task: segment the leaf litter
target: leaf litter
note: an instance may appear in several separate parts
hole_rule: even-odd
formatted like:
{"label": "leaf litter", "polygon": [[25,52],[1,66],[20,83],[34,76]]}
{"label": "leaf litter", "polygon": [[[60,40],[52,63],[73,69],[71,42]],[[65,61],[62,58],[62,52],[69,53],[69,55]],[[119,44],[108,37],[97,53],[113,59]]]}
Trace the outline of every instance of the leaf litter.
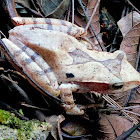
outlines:
{"label": "leaf litter", "polygon": [[[100,116],[96,121],[99,119],[99,123],[100,127],[95,131],[100,131],[98,139],[115,139],[126,131],[132,128],[134,124],[123,116],[124,115],[120,116],[120,110],[126,110],[131,111],[128,115],[135,118],[139,121],[139,114],[140,114],[139,110],[140,101],[139,99],[140,95],[140,91],[138,87],[134,92],[131,91],[114,95],[109,96],[120,104],[122,108],[117,109],[113,111],[114,106],[110,106],[109,101],[103,109],[108,109],[111,111],[104,111],[101,113],[99,113]],[[64,0],[56,0],[46,1],[42,0],[36,1],[30,1],[32,2],[26,1],[17,0],[18,3],[24,2],[22,6],[17,7],[19,14],[24,15],[33,15],[37,17],[39,15],[43,17],[48,17],[59,18],[71,21],[73,17],[74,19],[74,23],[82,27],[86,27],[87,22],[88,22],[86,17],[83,11],[81,6],[76,1],[74,4],[74,18],[72,15],[72,7],[71,9],[72,4],[70,1]],[[127,15],[119,20],[114,22],[118,22],[118,26],[122,33],[122,40],[120,44],[120,49],[126,53],[128,61],[135,67],[136,67],[137,58],[138,54],[138,49],[140,33],[140,17],[138,12],[129,10],[131,12]],[[42,112],[47,116],[45,121],[49,122],[54,128],[50,131],[55,140],[59,137],[59,139],[63,139],[62,129],[71,138],[76,135],[84,138],[83,134],[84,135],[89,134],[89,139],[93,138],[97,139],[93,136],[90,137],[91,132],[89,130],[93,128],[87,128],[87,126],[83,125],[82,122],[75,123],[72,118],[70,122],[66,120],[68,116],[65,116],[66,119],[65,124],[61,129],[61,123],[65,122],[64,121],[64,116],[56,115],[55,117],[54,114],[61,114],[54,109],[53,113],[48,112],[48,116],[46,112]],[[92,42],[93,49],[101,51],[100,43],[102,44],[106,44],[106,40],[103,40],[102,35],[102,30],[103,26],[101,27],[99,19],[99,11],[102,10],[98,7],[92,20],[91,23],[97,35],[98,39],[96,37],[90,25],[88,32],[87,39]],[[82,0],[82,4],[83,4],[87,14],[90,18],[94,9],[96,5],[97,1],[90,0],[90,1],[86,0]],[[126,139],[139,139],[140,135],[138,130],[136,130]],[[84,119],[89,121],[89,123],[93,124],[91,117],[94,114],[90,113],[87,113]],[[97,102],[101,102],[101,98],[94,98],[90,94],[88,98],[89,98]],[[45,104],[51,105],[50,101],[44,97]],[[2,81],[9,85],[10,81],[7,83],[6,79],[3,77]],[[12,74],[12,78],[14,77],[18,78],[15,74]],[[35,106],[39,106],[39,103],[37,101],[33,101],[38,105]],[[40,8],[37,7],[37,2],[39,2]],[[139,66],[137,63],[137,67],[139,70]],[[18,106],[18,108],[22,108],[22,106]],[[100,108],[96,108],[100,112]],[[28,113],[25,113],[29,118]],[[104,7],[101,4],[100,7]],[[108,52],[109,48],[106,48]],[[133,108],[134,105],[137,108]],[[128,110],[127,107],[131,107]],[[105,115],[109,113],[111,115]],[[19,82],[20,84],[23,79]],[[24,108],[23,110],[28,110]],[[130,113],[132,112],[137,114]],[[26,92],[29,90],[25,90]],[[41,100],[43,99],[39,97]],[[12,105],[14,104],[8,103]],[[58,113],[54,113],[55,111]],[[30,97],[32,96],[29,94]],[[10,91],[7,92],[10,93]],[[6,101],[6,99],[3,100]],[[42,104],[40,107],[41,108]]]}

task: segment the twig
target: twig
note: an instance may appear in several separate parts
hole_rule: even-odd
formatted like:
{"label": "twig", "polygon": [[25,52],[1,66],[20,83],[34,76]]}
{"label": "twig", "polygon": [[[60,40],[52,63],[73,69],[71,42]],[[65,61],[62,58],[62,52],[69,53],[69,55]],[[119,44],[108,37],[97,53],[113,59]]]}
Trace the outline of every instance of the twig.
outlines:
{"label": "twig", "polygon": [[34,2],[34,0],[31,0],[31,2],[35,10],[38,12],[38,8],[36,6]]}
{"label": "twig", "polygon": [[[118,27],[116,32],[115,35],[114,39],[113,40],[113,44],[112,42],[113,45],[116,44],[116,40],[118,35],[120,31],[119,27]],[[127,6],[125,5],[122,12],[121,18],[124,17],[127,9]],[[109,52],[113,52],[113,49],[112,46]]]}
{"label": "twig", "polygon": [[14,81],[3,74],[2,73],[1,77],[13,83],[17,83],[16,84],[19,82]]}
{"label": "twig", "polygon": [[[33,103],[29,98],[27,94],[26,94],[24,90],[20,89],[22,88],[17,85],[18,84],[12,83],[10,86],[10,88],[15,92],[13,93],[17,93],[19,98],[22,98],[22,102],[23,101],[31,105],[33,105]],[[44,121],[46,117],[42,112],[36,109],[30,111],[32,111],[32,115],[33,113],[36,118],[37,119],[41,121]]]}
{"label": "twig", "polygon": [[138,65],[139,67],[138,63],[139,65],[140,53],[140,40],[139,38],[138,50],[137,58],[136,62],[136,66],[135,67],[137,71],[138,69]]}
{"label": "twig", "polygon": [[35,0],[35,3],[39,10],[42,15],[45,16],[45,14],[43,10],[41,5],[40,4],[38,0]]}
{"label": "twig", "polygon": [[43,17],[43,15],[28,7],[24,4],[20,2],[16,2],[17,4],[23,7],[28,11],[35,15],[36,16]]}
{"label": "twig", "polygon": [[95,6],[89,21],[88,22],[85,28],[85,30],[86,32],[88,28],[96,12],[98,7],[99,7],[100,1],[101,0],[98,0]]}
{"label": "twig", "polygon": [[[90,26],[98,42],[100,46],[103,51],[106,51],[106,48],[103,46],[98,37],[92,24],[90,22]],[[81,1],[82,0],[78,0],[79,3],[86,17],[87,21],[89,21],[89,16],[88,16],[86,11]]]}
{"label": "twig", "polygon": [[1,34],[5,39],[6,37],[2,31],[0,31],[0,35],[1,33],[0,37],[1,39]]}
{"label": "twig", "polygon": [[4,71],[4,68],[2,67],[0,67],[0,71]]}
{"label": "twig", "polygon": [[72,24],[74,24],[74,0],[72,0]]}
{"label": "twig", "polygon": [[7,104],[1,101],[0,100],[0,104],[3,109],[6,109],[18,116],[20,119],[25,120],[30,120],[28,118],[24,116],[17,112],[17,110],[16,110]]}
{"label": "twig", "polygon": [[29,104],[27,104],[23,102],[22,101],[21,105],[24,106],[31,108],[38,109],[39,110],[48,111],[48,109],[42,108],[37,107]]}
{"label": "twig", "polygon": [[123,110],[126,112],[140,117],[140,114],[130,111],[126,110]]}
{"label": "twig", "polygon": [[129,102],[132,98],[132,97],[135,93],[135,92],[138,87],[135,88],[128,91],[128,93],[129,93],[125,101],[124,107],[127,107]]}
{"label": "twig", "polygon": [[[102,109],[98,109],[98,111],[102,112],[109,111],[121,111],[122,110],[128,113],[133,114],[137,116],[140,116],[140,114],[127,110],[126,111],[126,107],[118,108],[115,107],[115,108]],[[139,107],[140,107],[140,106],[139,105]],[[134,108],[135,108],[135,107],[134,106]],[[130,108],[129,107],[129,109],[130,109]]]}
{"label": "twig", "polygon": [[[123,110],[127,110],[135,108],[140,108],[140,105],[136,105],[136,106],[122,107],[121,109]],[[120,109],[110,105],[106,105],[109,107],[115,110],[120,110]],[[107,110],[106,108],[105,110]],[[104,109],[103,108],[103,110],[104,110]]]}
{"label": "twig", "polygon": [[63,140],[62,134],[60,126],[61,120],[60,122],[61,116],[60,114],[57,118],[57,123],[58,133],[60,140]]}
{"label": "twig", "polygon": [[127,0],[128,3],[140,14],[140,11],[129,1],[131,0]]}
{"label": "twig", "polygon": [[136,125],[135,125],[127,131],[122,134],[115,139],[116,140],[125,140],[137,129],[138,129],[139,126],[140,128],[140,122]]}
{"label": "twig", "polygon": [[[107,95],[103,95],[102,97],[108,102],[114,106],[115,106],[120,109],[122,109],[122,107],[116,102]],[[129,117],[129,113],[128,115],[124,110],[121,110],[121,112],[135,124],[138,124],[138,121],[134,118],[130,116]]]}
{"label": "twig", "polygon": [[16,75],[22,77],[24,79],[26,79],[26,77],[22,74],[19,72],[14,70],[8,69],[9,70],[4,70],[4,73],[8,73]]}

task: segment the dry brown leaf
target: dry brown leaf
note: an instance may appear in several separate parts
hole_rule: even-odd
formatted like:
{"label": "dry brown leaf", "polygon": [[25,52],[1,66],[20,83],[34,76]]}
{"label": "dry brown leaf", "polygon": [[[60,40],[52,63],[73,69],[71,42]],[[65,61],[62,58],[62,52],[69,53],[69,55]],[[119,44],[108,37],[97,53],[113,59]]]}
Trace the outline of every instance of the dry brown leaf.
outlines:
{"label": "dry brown leaf", "polygon": [[125,105],[126,101],[127,97],[128,99],[129,93],[127,90],[126,92],[114,94],[110,95],[111,98],[119,104],[119,105],[123,107]]}
{"label": "dry brown leaf", "polygon": [[140,23],[137,24],[132,28],[131,29],[126,35],[123,39],[123,40],[120,46],[120,50],[124,51],[125,52],[127,56],[127,60],[131,63],[131,65],[135,67],[136,63],[137,55],[137,47],[139,42],[140,34]]}
{"label": "dry brown leaf", "polygon": [[140,87],[139,89],[138,87],[137,92],[133,97],[131,101],[128,103],[131,103],[140,104]]}
{"label": "dry brown leaf", "polygon": [[81,124],[76,122],[69,122],[65,124],[65,125],[61,128],[70,135],[75,136],[83,135],[87,132],[87,128],[84,128],[86,127]]}
{"label": "dry brown leaf", "polygon": [[[140,115],[140,88],[138,89],[137,90],[137,91],[135,95],[134,95],[132,99],[129,103],[130,106],[134,106],[136,107],[131,110],[131,111],[137,114],[135,115],[133,115],[133,116],[139,120],[140,120],[140,116],[137,115],[138,113]],[[130,115],[132,116],[132,114]]]}
{"label": "dry brown leaf", "polygon": [[119,136],[120,135],[125,131],[126,131],[132,127],[133,127],[133,123],[132,123],[128,120],[121,116],[111,115],[102,115],[100,114],[101,119],[99,123],[100,123],[101,127],[101,131],[105,132],[104,133],[104,140],[112,140]]}
{"label": "dry brown leaf", "polygon": [[130,30],[130,29],[138,23],[140,22],[140,14],[135,11],[131,12],[127,15],[118,21],[117,23],[120,29],[123,36],[125,36]]}
{"label": "dry brown leaf", "polygon": [[45,121],[51,124],[52,126],[51,134],[55,140],[57,140],[58,133],[58,129],[57,131],[58,127],[58,123],[60,123],[65,119],[64,116],[60,115],[59,116],[53,115],[51,116],[46,118]]}

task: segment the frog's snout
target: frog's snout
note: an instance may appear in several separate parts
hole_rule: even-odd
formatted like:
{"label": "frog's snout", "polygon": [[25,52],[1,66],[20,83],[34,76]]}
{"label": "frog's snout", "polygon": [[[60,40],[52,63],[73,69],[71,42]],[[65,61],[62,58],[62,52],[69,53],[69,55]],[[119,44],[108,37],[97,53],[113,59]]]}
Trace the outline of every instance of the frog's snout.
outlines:
{"label": "frog's snout", "polygon": [[117,90],[122,88],[123,87],[123,83],[121,82],[119,83],[114,83],[111,87],[112,89]]}

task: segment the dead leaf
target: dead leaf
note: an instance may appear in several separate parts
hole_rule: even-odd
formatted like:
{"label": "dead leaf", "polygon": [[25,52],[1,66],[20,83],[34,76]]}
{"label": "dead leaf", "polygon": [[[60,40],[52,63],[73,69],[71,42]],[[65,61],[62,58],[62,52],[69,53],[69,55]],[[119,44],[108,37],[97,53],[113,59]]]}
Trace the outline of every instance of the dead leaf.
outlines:
{"label": "dead leaf", "polygon": [[45,121],[51,124],[52,126],[51,135],[55,138],[53,139],[57,140],[58,132],[58,123],[62,123],[60,122],[64,121],[65,117],[64,119],[64,116],[60,115],[59,116],[53,115],[51,116],[46,118]]}
{"label": "dead leaf", "polygon": [[[131,111],[140,115],[140,91],[139,93],[140,88],[138,89],[137,90],[137,91],[134,95],[132,99],[129,103],[129,105],[133,107],[134,105],[135,107],[136,108],[132,108]],[[140,120],[140,116],[136,115],[132,115],[131,113],[131,116],[133,116],[139,120]]]}
{"label": "dead leaf", "polygon": [[123,40],[120,46],[120,50],[124,51],[125,52],[127,56],[127,60],[131,63],[131,65],[135,67],[136,63],[137,55],[137,47],[139,43],[140,31],[140,23],[137,24],[132,28],[131,29],[126,35],[123,39]]}
{"label": "dead leaf", "polygon": [[66,120],[62,123],[62,127],[61,127],[64,132],[65,133],[66,133],[72,136],[80,136],[86,134],[87,131],[89,131],[89,123],[86,119],[82,118],[74,117],[68,117],[70,118],[66,118]]}
{"label": "dead leaf", "polygon": [[86,133],[86,129],[80,124],[74,122],[70,122],[68,123],[61,128],[70,135],[75,136],[84,135]]}
{"label": "dead leaf", "polygon": [[119,104],[119,105],[123,107],[125,105],[126,101],[127,97],[128,99],[129,93],[127,90],[126,92],[114,94],[110,95],[111,98]]}
{"label": "dead leaf", "polygon": [[130,31],[132,27],[136,25],[136,24],[140,22],[140,14],[138,12],[134,11],[132,12],[131,12],[127,15],[118,21],[117,23],[120,29],[123,36],[123,37]]}
{"label": "dead leaf", "polygon": [[61,18],[64,13],[67,9],[70,3],[70,0],[50,0],[52,1],[48,0],[42,0],[42,7],[44,11],[44,12],[46,15],[46,17],[59,18]]}
{"label": "dead leaf", "polygon": [[112,140],[119,136],[120,135],[125,131],[126,131],[132,127],[133,127],[133,123],[121,116],[111,115],[101,115],[100,113],[101,120],[99,122],[101,126],[101,131],[105,132],[104,133],[104,140]]}

